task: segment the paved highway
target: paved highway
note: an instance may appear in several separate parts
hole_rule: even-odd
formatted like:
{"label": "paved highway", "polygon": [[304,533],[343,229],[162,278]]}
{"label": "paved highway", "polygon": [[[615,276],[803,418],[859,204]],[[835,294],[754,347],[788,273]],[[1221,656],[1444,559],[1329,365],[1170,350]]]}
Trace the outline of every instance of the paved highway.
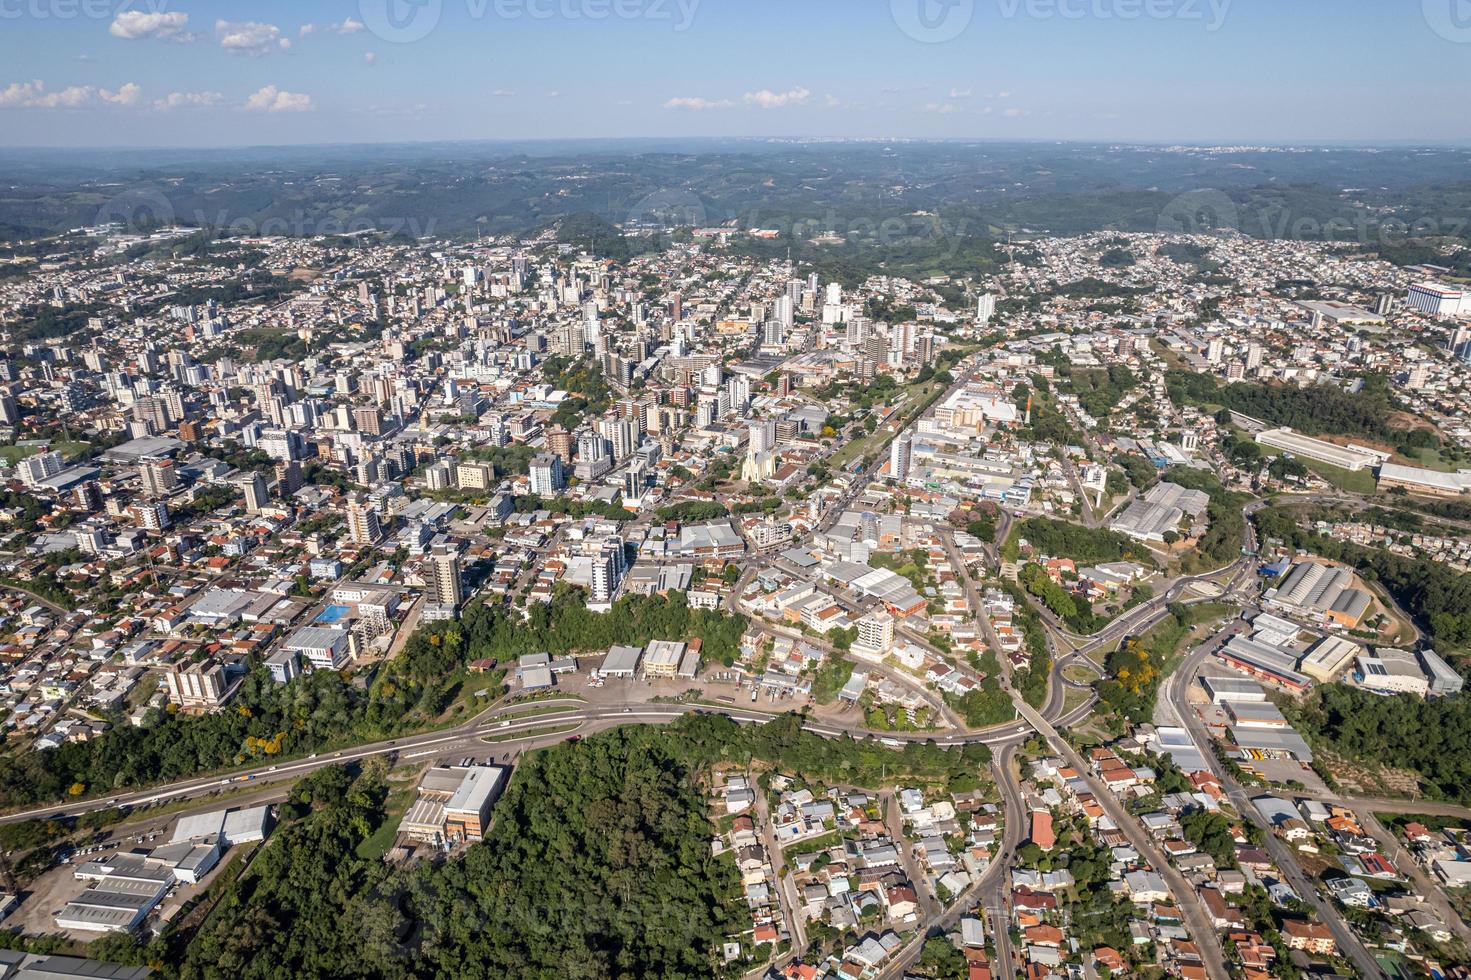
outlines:
{"label": "paved highway", "polygon": [[[507,705],[491,709],[460,728],[375,743],[277,764],[182,781],[113,797],[27,809],[0,816],[0,824],[46,817],[72,816],[112,807],[142,807],[207,794],[225,787],[249,783],[260,785],[293,780],[327,766],[389,755],[405,760],[484,752],[502,743],[485,743],[487,736],[499,738],[553,727],[576,726],[581,734],[626,724],[664,724],[690,712],[720,714],[742,723],[764,723],[780,715],[728,706],[647,704],[623,706],[566,701],[579,707],[569,711],[504,720],[499,716],[559,702],[547,701]],[[977,743],[995,746],[1022,741],[1032,731],[1027,725],[1009,725],[975,733],[945,735],[884,733],[882,739],[900,742],[930,742],[945,747]],[[861,727],[830,721],[807,721],[803,728],[824,737],[876,738],[880,736]],[[551,744],[565,739],[571,732],[536,738],[537,744]]]}

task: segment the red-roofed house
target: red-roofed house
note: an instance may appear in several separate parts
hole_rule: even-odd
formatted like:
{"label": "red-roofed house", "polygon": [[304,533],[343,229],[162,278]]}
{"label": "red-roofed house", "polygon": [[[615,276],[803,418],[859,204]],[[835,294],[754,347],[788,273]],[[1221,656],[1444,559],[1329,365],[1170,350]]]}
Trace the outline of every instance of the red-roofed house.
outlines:
{"label": "red-roofed house", "polygon": [[1056,840],[1051,812],[1043,810],[1034,810],[1031,814],[1031,823],[1030,840],[1043,850],[1051,850],[1056,844]]}

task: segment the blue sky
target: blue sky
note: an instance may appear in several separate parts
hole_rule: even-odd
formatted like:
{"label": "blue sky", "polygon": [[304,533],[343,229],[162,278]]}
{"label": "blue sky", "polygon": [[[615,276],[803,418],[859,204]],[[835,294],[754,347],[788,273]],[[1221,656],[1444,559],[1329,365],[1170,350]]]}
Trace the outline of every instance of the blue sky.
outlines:
{"label": "blue sky", "polygon": [[0,0],[0,146],[203,146],[450,139],[674,136],[895,137],[1223,142],[1392,141],[1471,142],[1471,0],[343,0],[339,2],[156,0]]}

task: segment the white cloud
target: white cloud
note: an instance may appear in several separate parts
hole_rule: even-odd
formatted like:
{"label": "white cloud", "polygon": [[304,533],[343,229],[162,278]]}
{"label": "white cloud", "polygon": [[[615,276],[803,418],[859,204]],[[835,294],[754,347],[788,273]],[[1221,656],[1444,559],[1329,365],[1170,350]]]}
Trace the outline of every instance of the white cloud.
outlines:
{"label": "white cloud", "polygon": [[1012,107],[1005,110],[1003,114],[1007,118],[1021,118],[1029,115],[1029,111],[1021,108]]}
{"label": "white cloud", "polygon": [[27,82],[13,82],[0,91],[0,108],[52,108],[75,109],[109,106],[134,106],[140,101],[142,90],[136,83],[124,83],[115,91],[87,86],[73,86],[54,92],[48,92],[44,83],[38,80]]}
{"label": "white cloud", "polygon": [[301,37],[306,37],[318,33],[328,33],[348,36],[356,34],[364,30],[366,25],[349,17],[339,23],[317,24],[313,23],[304,24],[299,31]]}
{"label": "white cloud", "polygon": [[807,88],[799,87],[786,92],[774,92],[768,89],[747,93],[743,96],[743,100],[747,105],[751,105],[764,109],[784,108],[788,106],[806,104],[810,98],[812,93]]}
{"label": "white cloud", "polygon": [[274,85],[266,85],[247,99],[244,107],[249,111],[262,111],[271,113],[308,111],[313,108],[311,95],[287,92]]}
{"label": "white cloud", "polygon": [[187,31],[188,14],[180,12],[148,12],[136,10],[119,12],[109,28],[109,35],[128,40],[149,39],[168,40],[182,43],[193,42],[197,36]]}
{"label": "white cloud", "polygon": [[706,110],[732,108],[735,104],[729,100],[711,100],[701,97],[677,97],[667,100],[663,105],[664,109],[679,109],[701,111]]}
{"label": "white cloud", "polygon": [[165,98],[153,101],[154,110],[164,111],[180,108],[213,107],[222,104],[225,99],[220,92],[203,91],[205,92],[171,92]]}
{"label": "white cloud", "polygon": [[[703,97],[674,97],[663,103],[663,108],[701,111],[730,109],[741,105],[752,106],[763,109],[774,109],[807,104],[813,95],[810,90],[801,87],[785,92],[777,92],[767,89],[745,93],[739,101],[728,99],[710,99]],[[826,100],[827,107],[832,108],[842,104],[829,95]]]}
{"label": "white cloud", "polygon": [[130,82],[124,84],[115,92],[110,92],[105,89],[100,89],[98,93],[100,98],[105,102],[110,104],[128,106],[136,105],[140,99],[142,90],[139,85]]}
{"label": "white cloud", "polygon": [[969,89],[963,89],[952,88],[949,92],[948,97],[953,100],[968,99],[973,96],[973,90]]}
{"label": "white cloud", "polygon": [[490,93],[492,97],[503,98],[515,97],[517,93],[514,89],[495,89]]}
{"label": "white cloud", "polygon": [[546,93],[546,98],[553,98],[553,99],[562,97],[563,93],[558,90],[552,90]]}
{"label": "white cloud", "polygon": [[824,97],[824,107],[830,109],[844,108],[844,103],[835,96],[829,94]]}
{"label": "white cloud", "polygon": [[374,65],[377,60],[377,54],[372,51],[366,51],[363,56],[363,60],[366,65]]}
{"label": "white cloud", "polygon": [[279,28],[274,25],[255,22],[230,22],[219,19],[214,26],[220,46],[228,51],[259,57],[274,50],[288,50],[291,46],[291,40],[283,36]]}
{"label": "white cloud", "polygon": [[940,103],[932,102],[924,105],[924,111],[935,114],[946,115],[952,114],[958,111],[958,107],[952,103],[948,102]]}

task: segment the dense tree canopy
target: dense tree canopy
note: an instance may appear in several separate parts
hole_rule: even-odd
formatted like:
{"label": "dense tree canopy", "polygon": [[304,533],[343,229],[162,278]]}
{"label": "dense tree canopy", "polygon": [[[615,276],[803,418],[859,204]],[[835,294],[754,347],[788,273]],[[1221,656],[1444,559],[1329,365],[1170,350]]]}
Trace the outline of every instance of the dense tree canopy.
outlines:
{"label": "dense tree canopy", "polygon": [[1298,720],[1309,733],[1327,739],[1344,756],[1417,771],[1431,793],[1446,799],[1471,802],[1471,697],[1463,695],[1428,700],[1408,695],[1385,697],[1342,685],[1319,685],[1303,704]]}

